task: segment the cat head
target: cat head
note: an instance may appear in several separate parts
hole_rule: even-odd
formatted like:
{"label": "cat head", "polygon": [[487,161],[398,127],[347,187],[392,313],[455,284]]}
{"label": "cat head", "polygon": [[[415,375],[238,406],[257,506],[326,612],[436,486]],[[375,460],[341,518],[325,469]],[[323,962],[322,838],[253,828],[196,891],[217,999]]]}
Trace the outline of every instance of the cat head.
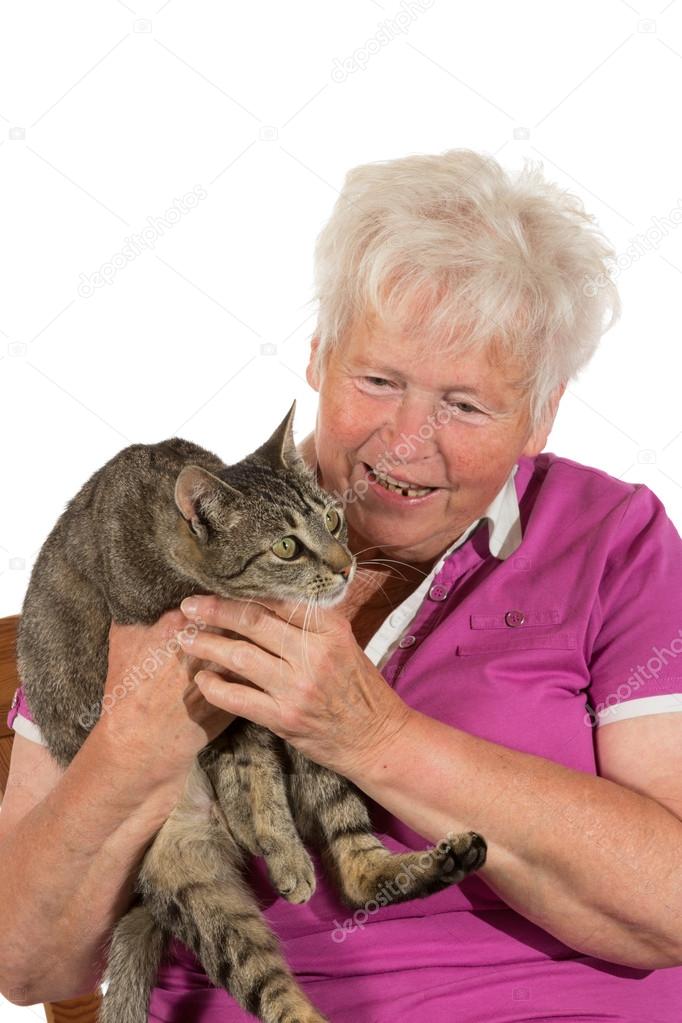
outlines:
{"label": "cat head", "polygon": [[254,598],[271,596],[276,599],[313,601],[330,606],[342,599],[354,573],[355,560],[347,545],[347,528],[341,503],[318,485],[316,477],[296,451],[293,438],[294,402],[283,421],[265,443],[239,462],[215,474],[195,464],[183,467],[175,483],[175,501],[181,515],[179,541],[173,548],[177,567],[210,592],[227,597]]}

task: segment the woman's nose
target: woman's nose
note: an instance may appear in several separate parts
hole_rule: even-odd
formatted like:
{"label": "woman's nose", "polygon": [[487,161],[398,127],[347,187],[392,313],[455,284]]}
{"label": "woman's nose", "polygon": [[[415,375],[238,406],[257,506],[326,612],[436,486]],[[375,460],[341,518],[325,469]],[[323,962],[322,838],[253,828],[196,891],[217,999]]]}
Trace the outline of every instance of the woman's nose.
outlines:
{"label": "woman's nose", "polygon": [[[411,398],[405,397],[400,403],[396,402],[391,411],[389,420],[385,425],[382,432],[382,439],[387,450],[403,459],[419,459],[432,457],[436,453],[437,447],[435,440],[437,422],[434,415],[434,400],[425,397]],[[412,453],[406,456],[405,448],[406,444]]]}

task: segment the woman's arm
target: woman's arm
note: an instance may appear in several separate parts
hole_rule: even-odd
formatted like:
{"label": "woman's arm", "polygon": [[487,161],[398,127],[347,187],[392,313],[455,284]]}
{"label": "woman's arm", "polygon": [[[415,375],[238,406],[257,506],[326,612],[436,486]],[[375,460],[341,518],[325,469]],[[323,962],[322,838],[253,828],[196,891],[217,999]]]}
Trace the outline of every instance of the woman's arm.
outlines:
{"label": "woman's arm", "polygon": [[484,836],[488,844],[487,861],[478,874],[508,905],[574,949],[605,960],[646,970],[682,964],[682,822],[656,801],[606,779],[576,771],[543,758],[502,747],[411,710],[392,737],[358,759],[347,775],[360,789],[418,833],[435,843],[449,833],[473,829]]}
{"label": "woman's arm", "polygon": [[[0,992],[19,1006],[58,1000],[93,991],[102,978],[108,940],[118,919],[131,904],[138,868],[147,847],[178,801],[196,753],[234,719],[207,703],[191,679],[192,660],[177,652],[176,633],[189,624],[180,612],[171,610],[150,627],[112,625],[109,637],[107,691],[113,699],[65,771],[61,772],[43,746],[16,737],[12,758],[10,778],[0,818],[0,904],[3,908],[3,925],[0,929]],[[121,683],[136,669],[137,684],[132,690]],[[157,666],[143,673],[138,667],[153,659]]]}
{"label": "woman's arm", "polygon": [[17,736],[13,748],[10,776],[0,816],[0,903],[3,907],[3,925],[0,931],[0,992],[12,1002],[21,1005],[60,1000],[93,991],[101,981],[104,965],[103,948],[116,922],[132,902],[136,873],[146,847],[178,801],[182,781],[149,784],[130,760],[122,763],[116,746],[96,727],[60,779],[54,780],[56,768],[46,747]]}
{"label": "woman's arm", "polygon": [[196,682],[206,698],[219,707],[268,727],[310,758],[342,774],[415,831],[436,843],[453,831],[476,830],[488,841],[488,857],[480,875],[508,905],[577,951],[644,970],[682,964],[682,821],[654,800],[604,778],[575,771],[538,756],[515,751],[430,719],[404,703],[357,645],[349,623],[332,609],[318,609],[310,622],[303,611],[268,602],[281,610],[201,595],[181,604],[185,613],[247,637],[251,642],[203,633],[182,646],[248,678],[258,689],[223,679],[211,671],[201,671]]}

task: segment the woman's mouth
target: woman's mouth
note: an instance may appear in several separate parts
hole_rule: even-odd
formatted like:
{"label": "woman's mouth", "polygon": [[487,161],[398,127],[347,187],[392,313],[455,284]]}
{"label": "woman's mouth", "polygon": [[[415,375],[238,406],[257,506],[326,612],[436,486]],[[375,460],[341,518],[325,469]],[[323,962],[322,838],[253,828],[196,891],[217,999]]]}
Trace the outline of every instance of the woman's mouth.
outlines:
{"label": "woman's mouth", "polygon": [[425,502],[442,488],[436,487],[419,487],[407,481],[402,481],[397,478],[374,469],[366,463],[362,463],[364,472],[364,477],[368,482],[373,493],[382,499],[391,503],[411,506]]}

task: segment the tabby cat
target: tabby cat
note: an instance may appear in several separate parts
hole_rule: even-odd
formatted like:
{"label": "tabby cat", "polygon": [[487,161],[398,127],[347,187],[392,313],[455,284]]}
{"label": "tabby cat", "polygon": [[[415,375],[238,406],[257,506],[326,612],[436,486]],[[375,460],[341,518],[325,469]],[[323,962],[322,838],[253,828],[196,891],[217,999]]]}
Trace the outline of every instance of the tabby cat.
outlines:
{"label": "tabby cat", "polygon": [[[356,562],[347,545],[347,529],[339,503],[323,491],[295,449],[293,438],[294,405],[268,441],[237,464],[226,466],[216,455],[182,438],[126,447],[94,473],[66,507],[38,554],[24,602],[18,636],[18,668],[30,707],[54,759],[66,768],[85,740],[101,711],[108,661],[108,634],[111,622],[151,624],[191,593],[216,594],[227,598],[301,600],[330,606],[343,598]],[[392,855],[372,833],[367,810],[358,789],[342,777],[314,763],[264,728],[238,718],[197,756],[180,800],[146,852],[138,876],[134,904],[115,927],[109,948],[102,1023],[146,1023],[150,992],[169,939],[175,936],[197,956],[211,981],[264,1023],[321,1023],[324,1019],[301,991],[241,874],[248,854],[264,857],[273,887],[291,903],[305,903],[314,892],[315,874],[304,841],[318,849],[345,905],[361,908],[400,876],[395,902],[426,895],[458,882],[485,862],[486,842],[473,831],[450,837],[425,856],[424,851]]]}

